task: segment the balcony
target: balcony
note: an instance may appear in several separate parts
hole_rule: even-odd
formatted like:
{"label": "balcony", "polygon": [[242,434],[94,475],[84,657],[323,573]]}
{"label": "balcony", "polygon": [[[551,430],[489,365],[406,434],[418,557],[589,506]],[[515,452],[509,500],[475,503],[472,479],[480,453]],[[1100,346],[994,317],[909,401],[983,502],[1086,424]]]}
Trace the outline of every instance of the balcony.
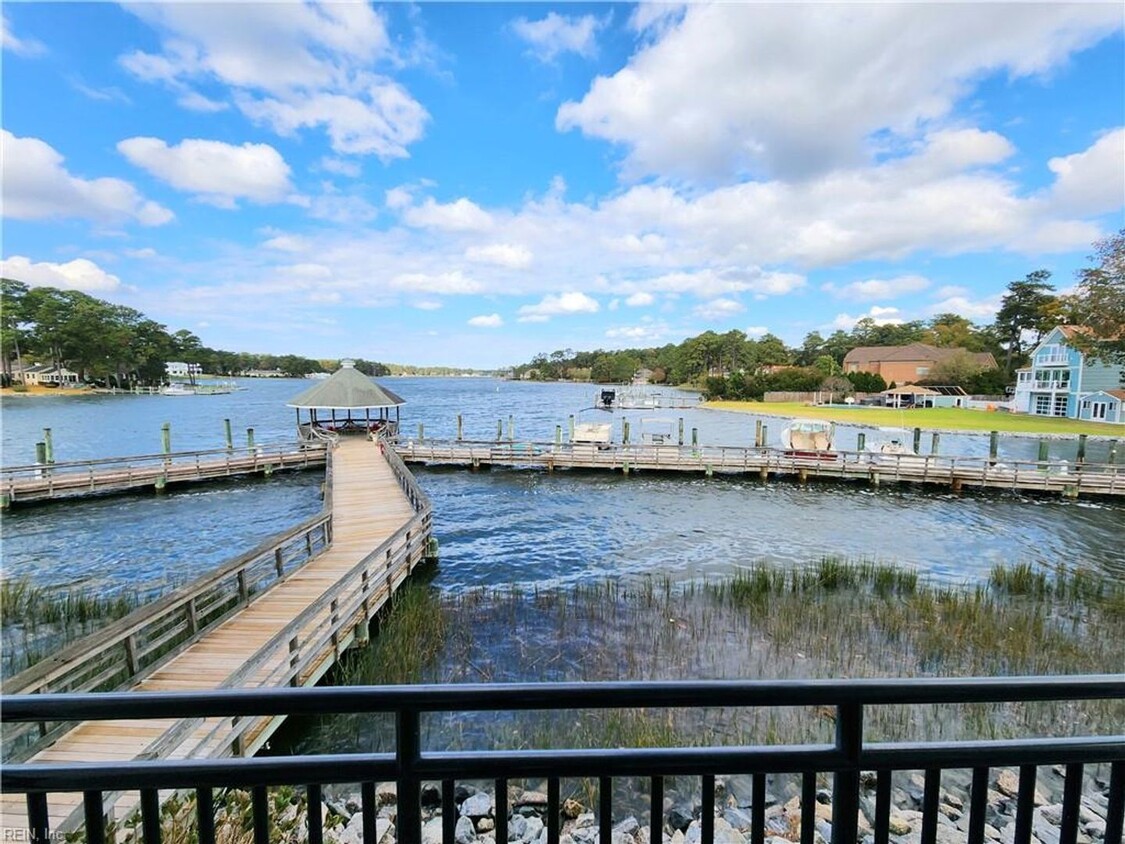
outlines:
{"label": "balcony", "polygon": [[1069,365],[1070,361],[1067,355],[1063,354],[1061,355],[1040,355],[1035,357],[1035,365],[1044,366],[1061,366]]}
{"label": "balcony", "polygon": [[1069,392],[1070,385],[1069,381],[1042,380],[1032,381],[1030,389],[1037,391],[1064,392]]}
{"label": "balcony", "polygon": [[[454,844],[459,823],[454,794],[458,781],[495,781],[496,818],[507,819],[508,779],[544,779],[546,844],[560,844],[561,779],[590,778],[597,786],[595,841],[613,841],[614,778],[646,778],[651,842],[665,841],[665,777],[692,777],[701,788],[700,844],[716,842],[716,774],[742,773],[753,778],[749,844],[765,844],[767,774],[792,773],[800,776],[800,843],[814,842],[818,775],[831,779],[831,844],[857,844],[861,837],[857,824],[864,770],[874,772],[874,844],[888,844],[893,771],[922,771],[921,844],[937,844],[942,770],[971,769],[966,844],[984,844],[991,767],[1018,767],[1014,841],[1031,842],[1037,766],[1060,766],[1065,776],[1059,841],[1070,844],[1077,840],[1085,765],[1107,774],[1104,844],[1120,844],[1125,800],[1125,735],[875,743],[865,738],[864,717],[885,706],[1098,700],[1113,706],[1125,700],[1125,675],[809,681],[410,686],[243,690],[179,693],[4,696],[0,710],[2,724],[115,719],[213,719],[247,725],[255,719],[236,716],[389,712],[396,726],[392,752],[317,756],[229,757],[225,744],[216,758],[5,764],[3,794],[26,797],[26,823],[14,818],[9,840],[49,841],[60,832],[52,830],[48,802],[69,794],[89,844],[108,841],[105,818],[118,793],[138,790],[144,844],[160,844],[162,790],[195,791],[198,842],[216,843],[216,789],[243,788],[251,792],[253,842],[268,844],[273,823],[267,786],[304,784],[310,806],[320,805],[325,784],[361,783],[364,840],[376,826],[378,783],[395,783],[398,844],[423,844],[423,784],[437,783],[442,844]],[[677,709],[718,707],[811,707],[829,713],[836,730],[831,744],[526,749],[522,746],[440,751],[425,747],[422,716],[533,710],[564,712],[569,721],[577,710]],[[321,811],[311,811],[303,821],[309,844],[326,841]],[[497,825],[495,844],[508,844],[507,823]]]}

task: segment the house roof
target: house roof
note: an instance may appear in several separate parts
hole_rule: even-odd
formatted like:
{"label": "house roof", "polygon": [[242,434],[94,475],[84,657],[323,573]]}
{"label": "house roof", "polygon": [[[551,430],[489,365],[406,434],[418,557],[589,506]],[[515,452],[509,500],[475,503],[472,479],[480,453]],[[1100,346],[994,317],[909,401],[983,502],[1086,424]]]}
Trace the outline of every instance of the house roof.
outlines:
{"label": "house roof", "polygon": [[919,361],[940,362],[962,352],[968,354],[978,363],[986,368],[996,368],[997,364],[992,354],[987,352],[973,353],[959,347],[954,348],[936,347],[924,343],[916,342],[901,346],[874,346],[858,347],[848,352],[844,359],[844,364],[854,364],[861,365],[886,362],[908,362]]}
{"label": "house roof", "polygon": [[393,392],[381,386],[354,368],[354,362],[345,360],[339,369],[328,378],[301,393],[286,405],[290,407],[326,409],[358,409],[388,407],[403,405],[406,401]]}

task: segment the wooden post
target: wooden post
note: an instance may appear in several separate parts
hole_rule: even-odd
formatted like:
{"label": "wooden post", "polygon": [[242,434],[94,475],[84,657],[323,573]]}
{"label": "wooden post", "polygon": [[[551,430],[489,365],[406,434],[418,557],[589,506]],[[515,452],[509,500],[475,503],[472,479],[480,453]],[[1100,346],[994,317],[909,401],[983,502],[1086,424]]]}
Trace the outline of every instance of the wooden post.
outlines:
{"label": "wooden post", "polygon": [[423,423],[419,422],[418,425],[418,431],[417,438],[420,443],[424,442],[424,427]]}
{"label": "wooden post", "polygon": [[501,442],[503,438],[503,424],[502,419],[498,419],[497,426],[496,442]]}
{"label": "wooden post", "polygon": [[275,568],[278,579],[282,579],[284,570],[283,565],[283,556],[281,548],[279,547],[274,550],[275,562]]}
{"label": "wooden post", "polygon": [[164,422],[161,429],[162,449],[162,454],[171,454],[171,426],[169,422]]}
{"label": "wooden post", "polygon": [[866,435],[863,431],[857,434],[857,451],[861,452],[865,451],[866,441]]}
{"label": "wooden post", "polygon": [[630,424],[628,420],[623,420],[622,425],[622,433],[623,445],[629,445],[630,431]]}
{"label": "wooden post", "polygon": [[239,598],[241,603],[245,604],[249,602],[249,593],[245,569],[240,569],[237,573],[237,578]]}
{"label": "wooden post", "polygon": [[459,443],[463,438],[463,422],[462,415],[458,414],[456,418],[457,420],[457,436],[456,438]]}
{"label": "wooden post", "polygon": [[1118,444],[1116,439],[1112,439],[1108,441],[1107,456],[1106,460],[1107,464],[1114,464],[1117,462],[1118,448]]}
{"label": "wooden post", "polygon": [[572,443],[574,439],[575,427],[575,418],[572,413],[569,417],[569,426],[568,441]]}
{"label": "wooden post", "polygon": [[921,427],[915,427],[913,433],[913,454],[920,454],[921,432]]}
{"label": "wooden post", "polygon": [[562,439],[562,425],[556,425],[555,436],[555,443],[556,447],[561,445]]}
{"label": "wooden post", "polygon": [[48,464],[54,464],[52,429],[48,427],[43,429],[43,440],[45,447],[45,462]]}
{"label": "wooden post", "polygon": [[250,427],[246,428],[247,436],[247,446],[248,450],[252,453],[255,447],[255,439],[254,428]]}
{"label": "wooden post", "polygon": [[224,425],[226,448],[229,450],[233,450],[232,428],[230,418],[224,418]]}
{"label": "wooden post", "polygon": [[698,430],[695,426],[691,429],[691,433],[692,447],[694,448],[698,446]]}
{"label": "wooden post", "polygon": [[762,448],[768,448],[768,425],[764,424],[762,426]]}
{"label": "wooden post", "polygon": [[[36,460],[36,464],[41,465],[46,465],[46,444],[41,441],[35,444]],[[44,474],[41,470],[40,475]]]}
{"label": "wooden post", "polygon": [[[1079,464],[1084,464],[1086,457],[1087,434],[1080,434],[1078,437],[1078,447],[1076,461]],[[49,429],[45,429],[45,434],[46,434]]]}
{"label": "wooden post", "polygon": [[939,449],[940,437],[940,433],[936,431],[932,433],[931,449],[930,454],[934,455],[938,454]]}
{"label": "wooden post", "polygon": [[514,417],[510,414],[508,418],[508,438],[509,442],[514,442]]}
{"label": "wooden post", "polygon": [[762,420],[758,419],[755,423],[755,436],[754,445],[759,448],[762,447],[762,431],[763,425]]}
{"label": "wooden post", "polygon": [[999,431],[990,431],[989,458],[989,464],[994,466],[997,461],[999,436]]}
{"label": "wooden post", "polygon": [[1041,439],[1038,444],[1038,451],[1039,469],[1044,471],[1047,467],[1047,463],[1049,456],[1049,444],[1047,440]]}

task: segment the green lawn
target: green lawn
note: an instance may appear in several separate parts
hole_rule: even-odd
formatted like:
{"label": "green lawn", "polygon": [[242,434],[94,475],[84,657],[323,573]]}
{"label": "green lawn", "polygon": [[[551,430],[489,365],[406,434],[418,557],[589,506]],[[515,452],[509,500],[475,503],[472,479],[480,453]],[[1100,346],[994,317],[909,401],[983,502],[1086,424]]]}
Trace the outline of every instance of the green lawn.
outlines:
{"label": "green lawn", "polygon": [[985,431],[994,430],[1007,433],[1066,435],[1086,434],[1125,438],[1125,425],[1088,422],[1069,419],[952,408],[897,409],[869,407],[858,408],[822,407],[810,406],[798,403],[731,401],[710,401],[703,406],[709,408],[774,416],[827,419],[838,422],[885,427],[898,427],[946,430]]}

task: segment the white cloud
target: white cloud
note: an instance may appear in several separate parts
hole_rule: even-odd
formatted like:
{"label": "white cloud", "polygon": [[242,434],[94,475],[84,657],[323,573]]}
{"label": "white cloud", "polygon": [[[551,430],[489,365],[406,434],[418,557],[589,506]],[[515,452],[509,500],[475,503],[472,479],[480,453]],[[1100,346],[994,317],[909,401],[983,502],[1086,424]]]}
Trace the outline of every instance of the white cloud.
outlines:
{"label": "white cloud", "polygon": [[1125,127],[1104,133],[1092,146],[1082,152],[1049,160],[1048,167],[1057,176],[1051,191],[1051,198],[1061,208],[1083,214],[1096,214],[1120,210],[1125,202]]}
{"label": "white cloud", "polygon": [[413,202],[413,196],[410,190],[401,186],[385,190],[385,204],[388,209],[397,210],[409,207]]}
{"label": "white cloud", "polygon": [[390,280],[390,285],[393,289],[413,293],[446,294],[472,294],[481,292],[483,287],[477,282],[464,276],[460,270],[434,274],[416,273],[406,273],[395,276]]}
{"label": "white cloud", "polygon": [[540,322],[547,321],[553,316],[597,313],[600,308],[599,303],[591,297],[579,291],[574,291],[561,294],[548,294],[538,303],[534,305],[527,305],[519,307],[519,322]]}
{"label": "white cloud", "polygon": [[319,167],[324,170],[339,175],[355,178],[359,176],[361,172],[361,166],[356,162],[327,156],[320,158]]}
{"label": "white cloud", "polygon": [[88,98],[99,102],[117,102],[131,105],[132,100],[119,88],[112,86],[101,88],[88,85],[76,76],[68,80],[73,88]]}
{"label": "white cloud", "polygon": [[299,235],[283,234],[278,234],[263,242],[262,246],[266,248],[286,252],[306,252],[309,248],[309,243],[308,239]]}
{"label": "white cloud", "polygon": [[689,293],[701,298],[712,298],[736,293],[751,292],[764,296],[773,295],[784,295],[804,286],[806,282],[804,277],[797,274],[762,270],[758,267],[723,267],[715,269],[711,268],[692,271],[677,271],[646,280],[643,287],[661,292],[676,293]]}
{"label": "white cloud", "polygon": [[431,311],[440,310],[443,306],[442,302],[438,300],[423,299],[414,302],[413,307],[419,310],[426,311]]}
{"label": "white cloud", "polygon": [[643,291],[632,294],[625,299],[625,304],[634,307],[643,307],[651,305],[655,302],[655,297],[651,294]]}
{"label": "white cloud", "polygon": [[1000,306],[1000,295],[978,300],[971,299],[965,295],[951,295],[943,298],[927,307],[928,314],[955,313],[974,321],[992,322]]}
{"label": "white cloud", "polygon": [[4,130],[0,130],[3,150],[3,212],[5,217],[16,219],[41,219],[79,217],[99,222],[133,220],[147,226],[163,225],[173,219],[174,213],[156,203],[145,199],[131,183],[115,178],[102,178],[87,180],[70,174],[64,166],[64,158],[53,148],[37,138],[19,138]]}
{"label": "white cloud", "polygon": [[177,98],[178,105],[186,109],[202,113],[215,113],[226,110],[230,107],[228,103],[211,99],[195,91],[187,91]]}
{"label": "white cloud", "polygon": [[764,326],[749,326],[743,331],[747,336],[753,338],[759,338],[769,333],[768,327]]}
{"label": "white cloud", "polygon": [[903,275],[888,279],[874,279],[852,282],[841,287],[830,284],[823,285],[823,289],[837,297],[860,301],[895,298],[912,293],[916,293],[929,287],[930,283],[928,279],[917,275]]}
{"label": "white cloud", "polygon": [[194,194],[202,201],[224,208],[235,208],[237,199],[246,199],[259,203],[275,203],[284,200],[292,189],[289,180],[290,169],[279,153],[270,145],[245,143],[241,146],[200,139],[187,139],[175,146],[170,146],[160,139],[148,137],[135,137],[118,142],[117,148],[130,162],[177,189]]}
{"label": "white cloud", "polygon": [[695,315],[705,319],[714,320],[724,319],[745,310],[744,306],[736,300],[724,298],[719,298],[698,305],[694,310]]}
{"label": "white cloud", "polygon": [[552,10],[544,19],[532,21],[522,17],[512,22],[512,29],[519,37],[530,45],[532,53],[542,62],[551,62],[563,53],[572,52],[587,58],[592,57],[596,51],[596,34],[601,25],[593,15],[578,17],[561,16]]}
{"label": "white cloud", "polygon": [[488,264],[515,269],[525,269],[531,266],[533,259],[532,253],[525,247],[518,245],[499,243],[481,247],[473,246],[468,248],[465,253],[465,258],[472,262]]}
{"label": "white cloud", "polygon": [[627,345],[634,345],[655,344],[669,336],[669,326],[661,322],[647,322],[639,325],[629,326],[615,326],[606,330],[605,337],[609,339],[620,341]]}
{"label": "white cloud", "polygon": [[560,131],[572,129],[625,146],[625,173],[712,178],[745,172],[804,176],[870,160],[870,138],[882,132],[908,139],[948,117],[955,105],[985,73],[1005,72],[1012,79],[1046,72],[1122,25],[1120,11],[1112,4],[1037,4],[1021,6],[1017,16],[1007,4],[811,4],[796,10],[787,4],[690,4],[681,20],[653,43],[643,45],[614,76],[598,77],[581,100],[562,104],[555,120]]}
{"label": "white cloud", "polygon": [[502,317],[496,313],[495,314],[474,316],[468,320],[468,325],[476,327],[487,328],[497,328],[502,327],[504,323]]}
{"label": "white cloud", "polygon": [[313,197],[309,202],[309,216],[315,219],[325,220],[341,225],[353,226],[371,221],[378,216],[378,210],[361,196],[343,194],[326,182],[323,194]]}
{"label": "white cloud", "polygon": [[4,277],[14,279],[32,286],[44,286],[90,293],[104,293],[118,289],[122,284],[117,276],[107,273],[90,260],[78,259],[62,264],[46,262],[32,263],[29,258],[22,256],[13,256],[0,262],[0,272]]}
{"label": "white cloud", "polygon": [[861,319],[869,318],[873,320],[876,325],[901,324],[903,320],[899,309],[892,307],[873,306],[867,313],[856,316],[852,316],[845,313],[838,314],[831,324],[833,328],[847,331],[852,329]]}
{"label": "white cloud", "polygon": [[123,250],[123,254],[128,257],[138,259],[150,259],[157,256],[156,250],[150,247],[144,247],[146,248],[132,249],[127,249]]}
{"label": "white cloud", "polygon": [[6,16],[0,16],[0,42],[2,42],[2,49],[23,57],[28,58],[44,55],[47,51],[45,46],[40,42],[32,38],[19,38],[13,32]]}
{"label": "white cloud", "polygon": [[384,160],[407,157],[407,146],[421,137],[429,115],[399,83],[371,70],[381,62],[391,67],[403,62],[388,34],[383,16],[367,3],[310,3],[280,4],[237,3],[223,4],[132,4],[128,9],[162,34],[161,53],[134,52],[120,57],[120,64],[140,79],[167,84],[180,94],[183,106],[199,108],[209,101],[193,88],[198,84],[219,84],[228,88],[236,105],[247,117],[271,126],[278,134],[288,135],[306,127],[324,127],[337,153],[375,154]]}
{"label": "white cloud", "polygon": [[432,198],[428,197],[420,206],[411,207],[404,212],[403,219],[409,225],[420,228],[433,228],[450,231],[478,231],[490,228],[493,223],[491,216],[477,205],[466,198],[460,198],[453,202],[445,204],[438,203]]}

